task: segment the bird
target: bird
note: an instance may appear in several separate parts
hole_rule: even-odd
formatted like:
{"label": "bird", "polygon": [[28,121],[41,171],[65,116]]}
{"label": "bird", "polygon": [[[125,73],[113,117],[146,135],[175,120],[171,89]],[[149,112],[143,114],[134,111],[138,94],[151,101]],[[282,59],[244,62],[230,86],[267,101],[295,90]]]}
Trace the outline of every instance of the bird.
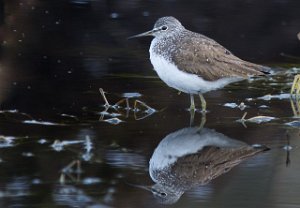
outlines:
{"label": "bird", "polygon": [[213,129],[205,128],[200,129],[196,127],[186,127],[178,130],[169,134],[163,138],[154,151],[149,162],[149,173],[151,178],[155,183],[150,189],[156,199],[163,204],[172,204],[178,201],[181,196],[188,190],[195,187],[206,184],[230,170],[245,160],[259,154],[269,150],[269,148],[263,145],[250,145],[241,141],[231,138]]}
{"label": "bird", "polygon": [[231,83],[247,79],[251,77],[264,76],[267,67],[242,60],[234,55],[230,51],[214,40],[206,36],[189,30],[184,27],[179,20],[172,16],[160,17],[156,22],[152,30],[136,35],[130,37],[127,39],[137,38],[147,36],[154,36],[149,49],[151,62],[160,79],[164,81],[168,86],[185,93],[190,94],[190,110],[195,111],[194,95],[199,95],[201,103],[202,112],[206,112],[206,102],[203,94],[207,92],[221,88]]}

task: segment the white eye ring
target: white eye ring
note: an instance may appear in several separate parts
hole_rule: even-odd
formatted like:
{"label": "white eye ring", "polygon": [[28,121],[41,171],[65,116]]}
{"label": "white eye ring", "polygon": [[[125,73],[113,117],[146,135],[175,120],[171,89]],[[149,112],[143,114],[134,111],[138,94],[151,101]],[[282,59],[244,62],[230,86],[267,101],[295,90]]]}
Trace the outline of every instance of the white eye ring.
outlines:
{"label": "white eye ring", "polygon": [[169,28],[167,26],[163,26],[162,25],[161,30],[165,31]]}

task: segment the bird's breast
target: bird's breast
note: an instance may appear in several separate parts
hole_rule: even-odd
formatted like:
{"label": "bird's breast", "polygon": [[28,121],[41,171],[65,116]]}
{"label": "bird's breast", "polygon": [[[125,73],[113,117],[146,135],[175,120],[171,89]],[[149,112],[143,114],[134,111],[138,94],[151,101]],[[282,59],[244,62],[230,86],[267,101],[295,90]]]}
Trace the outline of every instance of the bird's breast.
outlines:
{"label": "bird's breast", "polygon": [[204,80],[200,75],[189,73],[184,70],[178,68],[172,61],[172,57],[170,57],[173,53],[167,53],[158,49],[157,49],[159,42],[155,38],[152,42],[149,50],[150,54],[150,60],[154,68],[161,80],[165,82],[169,86],[178,90],[186,93],[193,94],[203,93],[223,87],[228,84],[238,80],[235,78],[223,78],[213,81]]}

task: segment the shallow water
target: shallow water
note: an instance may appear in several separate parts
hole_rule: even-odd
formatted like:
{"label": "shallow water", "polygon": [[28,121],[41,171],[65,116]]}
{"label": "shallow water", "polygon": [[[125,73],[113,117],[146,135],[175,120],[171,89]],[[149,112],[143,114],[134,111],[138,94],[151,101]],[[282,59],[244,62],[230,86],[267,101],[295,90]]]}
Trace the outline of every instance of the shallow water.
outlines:
{"label": "shallow water", "polygon": [[[261,35],[261,30],[245,35],[246,29],[241,29],[238,40],[234,41],[229,31],[217,32],[223,16],[232,21],[238,14],[247,19],[237,8],[256,9],[260,1],[245,4],[241,7],[231,3],[228,8],[216,1],[216,7],[203,0],[202,17],[187,12],[201,7],[195,2],[188,6],[180,1],[175,1],[172,12],[164,0],[160,9],[153,3],[130,1],[126,3],[94,1],[29,1],[4,1],[0,7],[4,14],[0,17],[1,53],[0,70],[0,207],[164,207],[166,202],[175,207],[299,207],[300,167],[299,111],[292,111],[300,104],[288,97],[294,74],[299,70],[299,43],[296,37],[298,31],[292,36],[297,20],[294,9],[299,4],[287,1],[280,6],[285,11],[290,11],[289,15],[276,16],[272,13],[281,3],[266,4],[261,7],[286,23],[279,22],[286,31],[282,44],[277,44],[276,38],[283,38],[283,32],[271,33],[280,27],[272,26],[265,32],[274,34],[274,39],[270,40],[269,36]],[[126,37],[151,28],[154,20],[166,14],[180,17],[192,29],[209,35],[233,50],[238,55],[248,60],[282,68],[282,73],[265,78],[239,82],[222,89],[204,94],[208,105],[208,111],[203,129],[194,135],[194,128],[199,128],[203,118],[201,112],[196,112],[194,122],[190,122],[189,95],[179,94],[161,82],[152,70],[148,57],[149,39],[127,42]],[[219,170],[209,169],[214,159],[202,162],[190,160],[178,156],[182,150],[182,156],[194,154],[203,143],[205,134],[208,142],[214,137],[222,151],[225,142],[234,152],[238,147],[267,146],[270,150],[239,158],[235,155],[223,161],[227,166]],[[174,191],[176,186],[185,187],[176,195],[158,196],[154,184],[161,182],[148,174],[156,168],[148,168],[151,157],[158,158],[158,165],[166,167],[169,161],[183,161],[181,171],[174,166],[180,179],[159,178],[165,180],[163,185]],[[107,108],[98,88],[103,88],[108,102],[112,105],[129,96],[129,109],[126,108],[126,101],[122,102],[119,108]],[[170,153],[170,159],[153,153],[159,148]],[[205,168],[210,170],[210,177],[198,176]],[[217,150],[210,157],[220,154],[220,160],[228,153]],[[191,178],[183,170],[193,170],[197,170]],[[247,112],[244,122],[237,122]],[[137,105],[138,110],[133,107],[136,100],[140,101]],[[220,16],[214,17],[214,12],[221,12]],[[257,52],[257,44],[264,48]],[[235,15],[228,14],[229,7]],[[290,56],[282,57],[281,51]],[[169,176],[173,172],[161,172]],[[266,23],[272,18],[267,15]],[[258,25],[248,25],[254,29]],[[149,110],[142,103],[149,105]]]}

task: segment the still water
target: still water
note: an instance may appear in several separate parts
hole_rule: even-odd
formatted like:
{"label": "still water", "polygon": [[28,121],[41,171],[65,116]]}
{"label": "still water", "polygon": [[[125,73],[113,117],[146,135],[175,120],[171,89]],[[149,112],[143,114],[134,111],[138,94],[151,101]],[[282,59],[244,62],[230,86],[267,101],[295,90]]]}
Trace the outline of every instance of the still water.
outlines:
{"label": "still water", "polygon": [[[219,1],[191,1],[189,5],[184,1],[162,1],[160,5],[146,1],[129,1],[125,3],[114,1],[67,1],[9,0],[0,3],[0,169],[0,207],[165,207],[167,203],[171,207],[300,207],[299,191],[300,187],[300,159],[299,101],[290,98],[289,92],[294,76],[300,69],[300,42],[297,38],[300,20],[297,14],[300,4],[293,1],[278,1],[270,3],[255,1],[223,3]],[[173,14],[191,29],[205,34],[217,40],[244,59],[274,67],[279,71],[276,75],[232,84],[225,88],[205,94],[209,112],[205,116],[197,111],[192,122],[189,110],[189,96],[178,93],[161,82],[152,69],[148,57],[149,39],[128,41],[125,37],[151,29],[156,18]],[[116,107],[107,107],[99,89],[104,89],[107,102]],[[248,18],[255,12],[256,16],[251,23]],[[239,121],[246,111],[245,121]]]}

